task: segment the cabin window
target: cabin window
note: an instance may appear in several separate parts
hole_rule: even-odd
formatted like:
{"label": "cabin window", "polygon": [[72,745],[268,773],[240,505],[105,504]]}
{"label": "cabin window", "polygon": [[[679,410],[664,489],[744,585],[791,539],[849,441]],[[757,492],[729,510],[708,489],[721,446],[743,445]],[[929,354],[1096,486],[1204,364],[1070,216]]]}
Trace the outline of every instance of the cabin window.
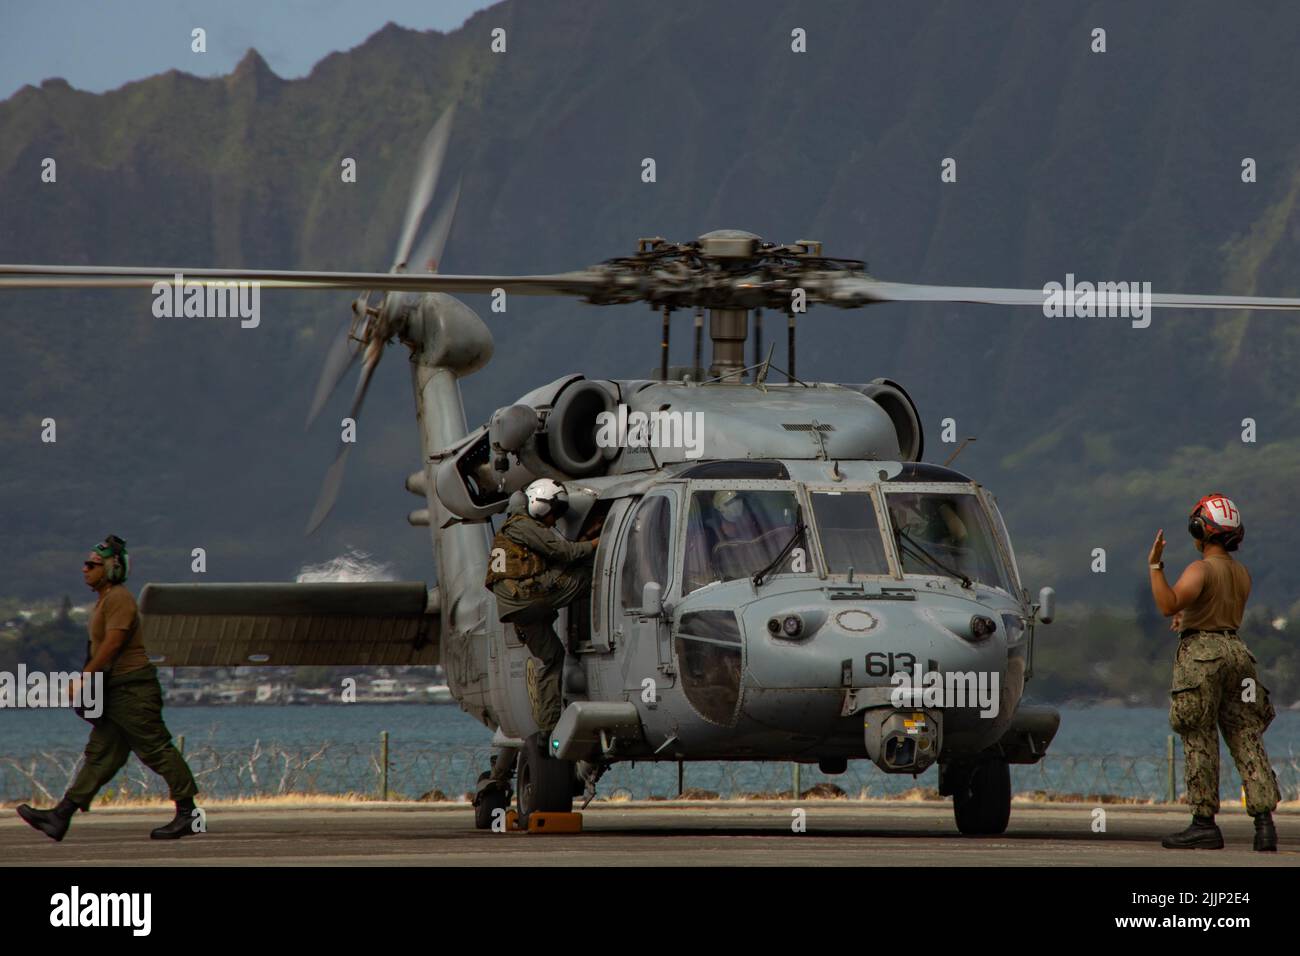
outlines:
{"label": "cabin window", "polygon": [[660,584],[666,592],[668,583],[672,509],[670,499],[663,495],[656,495],[642,500],[632,520],[627,537],[621,571],[621,600],[624,608],[636,609],[641,607],[644,584],[653,581]]}
{"label": "cabin window", "polygon": [[684,614],[675,636],[675,651],[684,691],[690,704],[701,717],[713,723],[728,726],[734,724],[738,716],[743,662],[740,629],[734,613],[729,610],[706,610]]}

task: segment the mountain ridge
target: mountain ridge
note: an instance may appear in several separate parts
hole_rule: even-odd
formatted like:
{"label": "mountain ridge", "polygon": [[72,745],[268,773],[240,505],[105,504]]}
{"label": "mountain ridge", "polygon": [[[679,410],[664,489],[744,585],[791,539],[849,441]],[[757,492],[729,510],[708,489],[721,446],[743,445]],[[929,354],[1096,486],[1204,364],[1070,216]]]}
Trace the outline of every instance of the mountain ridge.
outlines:
{"label": "mountain ridge", "polygon": [[[866,259],[875,275],[904,281],[1037,287],[1053,279],[1145,279],[1158,291],[1296,294],[1297,120],[1286,107],[1300,14],[1273,3],[1269,31],[1251,30],[1209,3],[1096,4],[1087,11],[945,2],[916,14],[879,4],[830,3],[794,11],[774,2],[656,10],[537,0],[495,5],[449,33],[384,28],[295,79],[278,78],[254,50],[225,78],[171,72],[95,95],[50,80],[0,103],[0,261],[387,269],[409,187],[410,160],[433,119],[454,100],[460,102],[443,188],[466,173],[446,271],[541,272],[574,268],[631,250],[642,234],[686,240],[714,228],[747,228],[773,240],[822,239],[828,255]],[[433,579],[426,537],[403,522],[411,500],[400,484],[420,455],[401,350],[387,355],[362,420],[363,438],[336,514],[317,539],[297,536],[335,446],[325,423],[304,437],[300,422],[327,343],[347,316],[347,294],[266,294],[259,333],[151,319],[142,295],[21,292],[0,297],[10,347],[0,357],[0,446],[6,453],[0,512],[15,548],[0,557],[0,574],[25,595],[62,594],[84,548],[112,528],[140,547],[139,579],[188,580],[190,548],[207,546],[213,580],[277,578],[353,545],[395,562],[404,576]],[[1138,331],[1109,320],[1053,320],[978,306],[894,306],[847,312],[822,307],[800,319],[799,373],[830,381],[901,380],[921,406],[932,461],[952,453],[936,439],[944,417],[978,438],[957,465],[997,492],[1028,576],[1077,600],[1128,604],[1155,527],[1175,528],[1201,493],[1222,486],[1241,502],[1250,529],[1242,555],[1255,573],[1258,599],[1286,609],[1300,597],[1300,575],[1284,558],[1295,523],[1286,494],[1300,465],[1300,409],[1294,387],[1300,332],[1288,317],[1171,314]],[[463,386],[471,425],[535,385],[573,370],[597,377],[640,377],[657,364],[658,327],[643,310],[513,299],[504,317],[465,297],[493,326],[498,357]],[[675,322],[674,362],[689,350],[689,317]],[[1107,25],[1109,53],[1087,51],[1094,24]],[[39,421],[59,420],[58,447],[40,445]],[[790,27],[808,30],[809,54],[789,52]],[[38,182],[43,157],[58,159],[58,185]],[[1260,182],[1240,182],[1241,157],[1258,159]],[[508,53],[488,52],[491,27],[507,29]],[[940,160],[958,159],[958,183],[940,183]],[[1236,439],[1249,416],[1262,436],[1253,448]],[[638,181],[643,157],[657,159],[658,183]],[[1193,558],[1190,543],[1171,537],[1171,561]],[[1094,546],[1107,549],[1107,574],[1089,571]],[[339,181],[344,157],[357,159],[358,183]],[[77,473],[78,462],[102,462],[102,479]],[[75,400],[91,381],[95,409]],[[98,480],[115,492],[91,501]],[[121,407],[103,415],[105,392]]]}

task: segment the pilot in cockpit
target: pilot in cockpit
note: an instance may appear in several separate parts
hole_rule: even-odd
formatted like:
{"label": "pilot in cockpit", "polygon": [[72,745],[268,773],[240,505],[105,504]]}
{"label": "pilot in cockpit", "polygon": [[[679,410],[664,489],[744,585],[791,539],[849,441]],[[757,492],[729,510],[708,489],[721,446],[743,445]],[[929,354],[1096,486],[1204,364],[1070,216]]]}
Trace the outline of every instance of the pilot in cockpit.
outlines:
{"label": "pilot in cockpit", "polygon": [[964,550],[968,545],[968,532],[965,524],[959,516],[952,502],[925,495],[918,495],[912,515],[913,520],[902,522],[903,530],[911,537],[921,542],[937,545],[951,551]]}
{"label": "pilot in cockpit", "polygon": [[721,490],[714,494],[712,502],[713,507],[708,516],[710,529],[713,533],[713,548],[724,542],[746,541],[756,539],[761,533],[757,522],[746,506],[744,496],[736,490]]}

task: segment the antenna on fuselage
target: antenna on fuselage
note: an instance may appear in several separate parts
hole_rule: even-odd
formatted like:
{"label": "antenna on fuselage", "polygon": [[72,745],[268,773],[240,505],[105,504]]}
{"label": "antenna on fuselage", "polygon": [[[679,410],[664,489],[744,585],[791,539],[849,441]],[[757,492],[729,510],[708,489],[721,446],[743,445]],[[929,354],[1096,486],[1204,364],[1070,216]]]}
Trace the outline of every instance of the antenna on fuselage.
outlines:
{"label": "antenna on fuselage", "polygon": [[950,466],[952,463],[964,449],[968,443],[976,440],[976,436],[967,436],[944,464],[944,468]]}
{"label": "antenna on fuselage", "polygon": [[661,347],[661,362],[660,381],[668,381],[669,359],[670,321],[671,310],[670,306],[663,306],[663,317]]}

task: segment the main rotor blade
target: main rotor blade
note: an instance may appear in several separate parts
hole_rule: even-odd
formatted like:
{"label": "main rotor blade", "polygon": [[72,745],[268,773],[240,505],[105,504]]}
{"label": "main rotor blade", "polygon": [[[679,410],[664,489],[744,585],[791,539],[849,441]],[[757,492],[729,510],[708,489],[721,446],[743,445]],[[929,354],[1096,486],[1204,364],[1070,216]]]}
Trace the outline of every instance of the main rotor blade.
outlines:
{"label": "main rotor blade", "polygon": [[394,254],[393,270],[406,266],[419,223],[433,196],[449,139],[451,123],[455,110],[454,105],[446,110],[430,131],[421,148],[419,164],[408,203],[402,232]]}
{"label": "main rotor blade", "polygon": [[332,393],[355,360],[359,350],[350,337],[352,323],[347,321],[331,345],[317,385],[306,421],[306,427],[310,427]]}
{"label": "main rotor blade", "polygon": [[230,282],[254,282],[262,288],[281,289],[336,289],[489,294],[499,287],[509,294],[586,296],[608,287],[608,278],[590,271],[524,276],[437,275],[426,273],[315,272],[282,270],[194,269],[139,267],[56,266],[17,264],[0,264],[0,289],[115,288],[152,288],[158,283],[172,284],[178,274],[183,284],[221,287]]}
{"label": "main rotor blade", "polygon": [[462,183],[458,181],[449,200],[442,207],[432,225],[422,238],[411,258],[410,267],[418,271],[436,273],[441,266],[444,252],[457,208]]}
{"label": "main rotor blade", "polygon": [[[850,308],[877,302],[944,302],[1036,307],[1042,309],[1049,296],[1043,289],[1026,289],[943,286],[890,282],[859,277],[835,278],[823,284],[821,300],[830,304]],[[1230,310],[1245,309],[1274,310],[1300,310],[1300,298],[1162,293],[1151,293],[1150,306],[1161,308]],[[1069,296],[1062,289],[1063,304]]]}
{"label": "main rotor blade", "polygon": [[[619,274],[599,268],[556,274],[524,276],[445,275],[416,272],[402,274],[306,271],[23,265],[0,265],[0,288],[153,288],[158,282],[170,287],[178,273],[185,285],[222,286],[230,282],[256,282],[262,288],[376,290],[465,294],[488,294],[499,288],[511,294],[571,296],[609,302],[652,301],[678,295],[683,302],[708,294],[725,302],[730,293],[697,289],[694,278]],[[849,309],[880,302],[957,302],[1043,308],[1048,296],[1042,289],[943,286],[888,282],[861,275],[838,276],[819,273],[804,280],[809,300]],[[1160,308],[1222,310],[1300,310],[1300,298],[1166,293],[1152,293],[1151,306]],[[772,292],[773,296],[788,301],[786,293]],[[743,283],[734,285],[734,291],[742,291]]]}

